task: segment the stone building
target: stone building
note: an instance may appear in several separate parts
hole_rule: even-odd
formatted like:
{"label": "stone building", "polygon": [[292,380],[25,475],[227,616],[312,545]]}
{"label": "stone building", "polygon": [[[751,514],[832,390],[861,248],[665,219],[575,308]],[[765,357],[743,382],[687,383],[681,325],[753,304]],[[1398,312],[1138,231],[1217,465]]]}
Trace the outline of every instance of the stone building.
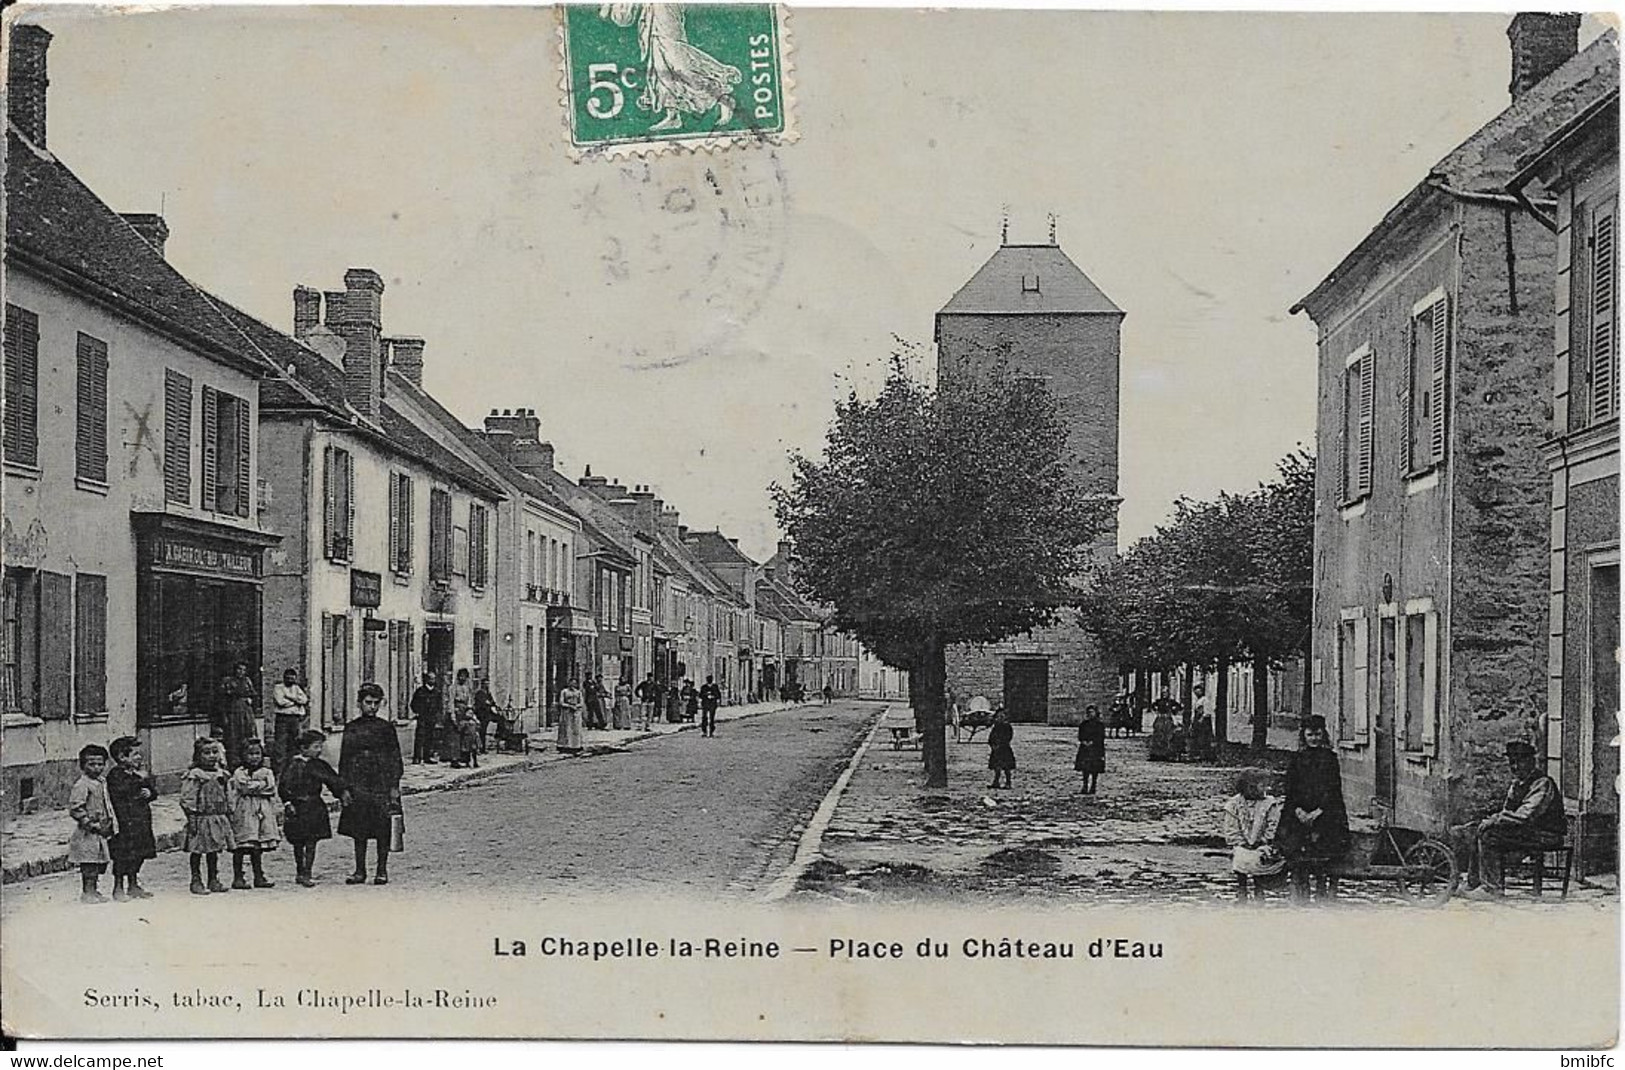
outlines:
{"label": "stone building", "polygon": [[120,216],[47,149],[46,101],[48,32],[35,25],[10,26],[5,214],[3,585],[0,589],[0,689],[4,798],[19,809],[59,805],[76,777],[79,748],[133,733],[142,740],[150,769],[167,788],[189,764],[194,739],[209,735],[225,710],[218,688],[239,660],[259,672],[263,551],[277,540],[262,527],[255,473],[261,468],[258,381],[273,372],[223,314],[163,257],[168,226],[157,216]]}
{"label": "stone building", "polygon": [[1617,864],[1619,745],[1619,383],[1617,214],[1619,201],[1619,94],[1616,66],[1599,69],[1586,94],[1592,99],[1571,121],[1552,130],[1526,154],[1508,190],[1519,196],[1542,189],[1556,199],[1556,213],[1550,216],[1530,201],[1531,215],[1552,228],[1556,236],[1554,353],[1550,436],[1542,446],[1550,475],[1551,530],[1549,583],[1550,633],[1545,713],[1547,769],[1562,786],[1567,808],[1580,826],[1587,871],[1613,870]]}
{"label": "stone building", "polygon": [[1504,743],[1536,740],[1547,701],[1547,623],[1551,480],[1541,446],[1548,434],[1547,406],[1530,393],[1552,375],[1554,238],[1505,191],[1520,150],[1574,117],[1618,64],[1615,45],[1604,39],[1577,56],[1577,17],[1523,13],[1511,25],[1513,103],[1438,163],[1294,310],[1308,312],[1319,331],[1315,595],[1310,666],[1313,708],[1334,725],[1350,807],[1390,809],[1399,825],[1430,830],[1497,805],[1505,786]]}
{"label": "stone building", "polygon": [[[1003,244],[935,317],[939,383],[945,390],[966,377],[999,368],[1009,375],[1038,380],[1055,396],[1070,427],[1069,446],[1077,474],[1092,494],[1117,501],[1120,332],[1124,314],[1054,242],[1046,244]],[[1006,708],[1013,720],[1076,724],[1087,704],[1105,705],[1116,691],[1116,667],[1104,661],[1093,640],[1071,622],[987,646],[951,648],[947,657],[947,686],[961,696],[983,695]],[[1099,556],[1116,553],[1115,519],[1094,548]]]}
{"label": "stone building", "polygon": [[271,673],[298,668],[309,683],[311,726],[337,731],[356,713],[355,693],[362,681],[380,684],[386,693],[385,714],[403,722],[409,718],[409,698],[423,672],[438,673],[448,688],[455,668],[490,671],[496,625],[496,516],[506,496],[501,486],[448,449],[445,436],[427,432],[387,370],[388,353],[421,366],[423,341],[382,335],[382,278],[369,268],[347,270],[342,291],[295,288],[291,336],[225,305],[242,331],[283,373],[261,387],[261,413],[268,524],[285,536],[268,565],[266,581],[266,659]]}

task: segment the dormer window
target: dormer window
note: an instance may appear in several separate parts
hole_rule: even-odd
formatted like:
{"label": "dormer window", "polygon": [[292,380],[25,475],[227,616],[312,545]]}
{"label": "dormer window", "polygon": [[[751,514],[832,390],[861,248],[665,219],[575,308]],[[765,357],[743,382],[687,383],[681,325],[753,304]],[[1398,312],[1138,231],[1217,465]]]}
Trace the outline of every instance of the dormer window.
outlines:
{"label": "dormer window", "polygon": [[1037,274],[1027,275],[1022,275],[1022,293],[1041,293],[1040,278]]}

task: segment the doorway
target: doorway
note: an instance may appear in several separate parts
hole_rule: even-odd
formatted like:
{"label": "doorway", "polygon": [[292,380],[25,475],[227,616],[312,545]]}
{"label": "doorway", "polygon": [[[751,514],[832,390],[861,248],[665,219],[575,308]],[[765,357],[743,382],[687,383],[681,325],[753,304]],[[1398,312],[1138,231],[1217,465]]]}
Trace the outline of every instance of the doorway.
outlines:
{"label": "doorway", "polygon": [[1397,753],[1396,732],[1397,618],[1386,615],[1379,620],[1378,698],[1375,732],[1375,798],[1378,804],[1391,814],[1396,801],[1397,789],[1396,765]]}
{"label": "doorway", "polygon": [[424,642],[424,659],[425,671],[436,674],[437,685],[444,693],[451,683],[455,654],[455,634],[452,624],[428,624],[425,629]]}
{"label": "doorway", "polygon": [[1048,678],[1049,662],[1043,658],[1015,658],[1005,660],[1003,668],[1004,708],[1010,720],[1015,723],[1047,723],[1049,698]]}

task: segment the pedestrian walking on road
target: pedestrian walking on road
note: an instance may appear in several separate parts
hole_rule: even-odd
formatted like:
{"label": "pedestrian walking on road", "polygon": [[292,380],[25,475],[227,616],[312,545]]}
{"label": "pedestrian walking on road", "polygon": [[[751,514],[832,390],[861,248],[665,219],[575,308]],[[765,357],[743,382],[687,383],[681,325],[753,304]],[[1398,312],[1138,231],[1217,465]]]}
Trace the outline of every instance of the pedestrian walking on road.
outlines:
{"label": "pedestrian walking on road", "polygon": [[[613,692],[612,727],[616,730],[631,730],[633,726],[632,702],[633,696],[633,688],[627,680],[623,678],[618,680]],[[638,717],[643,718],[641,707]]]}
{"label": "pedestrian walking on road", "polygon": [[109,762],[109,752],[98,744],[82,747],[78,759],[81,775],[70,790],[67,812],[76,824],[68,842],[68,861],[79,866],[82,882],[81,903],[105,903],[107,898],[99,892],[99,879],[111,860],[109,841],[118,831],[116,816],[103,778]]}
{"label": "pedestrian walking on road", "polygon": [[377,864],[373,884],[387,885],[392,815],[400,811],[400,782],[404,771],[394,725],[377,717],[384,693],[376,683],[365,683],[358,690],[359,717],[347,724],[341,747],[339,774],[352,795],[341,814],[338,831],[354,840],[355,870],[346,880],[347,884],[361,884],[367,881],[366,858],[368,841],[376,841]]}
{"label": "pedestrian walking on road", "polygon": [[349,795],[340,776],[322,756],[326,736],[318,730],[306,730],[296,739],[297,752],[284,768],[278,793],[285,802],[285,821],[284,834],[292,847],[296,863],[296,883],[307,888],[316,886],[313,870],[317,844],[332,837],[332,832],[328,808],[321,795],[324,788],[343,802],[348,802]]}
{"label": "pedestrian walking on road", "polygon": [[692,681],[685,681],[682,693],[684,708],[684,719],[691,722],[696,721],[698,717],[699,704],[698,691],[694,686]]}
{"label": "pedestrian walking on road", "polygon": [[682,720],[682,709],[683,703],[681,693],[675,682],[668,687],[665,699],[666,712],[665,716],[666,722],[675,724]]}
{"label": "pedestrian walking on road", "polygon": [[[274,887],[274,882],[266,877],[263,868],[263,853],[274,850],[280,845],[280,832],[277,820],[277,783],[273,772],[265,762],[264,747],[261,741],[253,739],[245,742],[243,760],[232,774],[231,785],[232,822],[235,845],[233,852],[233,890]],[[245,862],[251,864],[254,883],[249,883],[244,870]]]}
{"label": "pedestrian walking on road", "polygon": [[[189,855],[191,874],[190,892],[200,895],[225,892],[229,889],[219,880],[218,865],[220,851],[231,851],[235,846],[230,803],[230,782],[226,771],[226,747],[218,740],[205,737],[194,740],[193,762],[181,779],[179,793],[179,804],[187,819],[183,848]],[[203,879],[206,862],[207,884]]]}
{"label": "pedestrian walking on road", "polygon": [[495,701],[491,691],[488,677],[481,676],[474,692],[474,712],[479,728],[479,750],[482,754],[488,750],[487,739],[489,727],[492,723],[499,722]]}
{"label": "pedestrian walking on road", "polygon": [[827,705],[831,703],[833,696],[833,690],[830,684],[826,684],[823,689],[822,694],[823,700],[823,704]]}
{"label": "pedestrian walking on road", "polygon": [[410,709],[416,719],[412,759],[414,763],[436,763],[435,743],[443,705],[442,697],[437,688],[437,678],[433,672],[425,672],[421,684],[410,699]]}
{"label": "pedestrian walking on road", "polygon": [[992,788],[996,789],[1002,786],[1006,789],[1012,788],[1012,775],[1017,763],[1013,751],[1013,728],[1006,713],[1001,709],[994,715],[994,722],[987,741],[990,747],[988,767],[993,773]]}
{"label": "pedestrian walking on road", "polygon": [[557,729],[557,748],[561,753],[578,754],[582,748],[584,694],[572,676],[558,695],[559,717]]}
{"label": "pedestrian walking on road", "polygon": [[699,690],[699,699],[701,710],[701,725],[702,737],[714,737],[716,733],[716,717],[721,698],[721,690],[716,684],[713,677],[708,675],[705,683]]}
{"label": "pedestrian walking on road", "polygon": [[116,901],[151,898],[151,894],[138,883],[138,874],[145,860],[156,857],[156,845],[152,825],[151,803],[157,798],[156,786],[141,768],[141,744],[135,736],[123,736],[113,741],[109,749],[114,764],[106,776],[107,789],[118,831],[108,840],[114,881],[112,898]]}
{"label": "pedestrian walking on road", "polygon": [[1074,763],[1074,770],[1083,774],[1083,794],[1096,795],[1099,775],[1105,770],[1105,728],[1100,719],[1098,708],[1094,705],[1088,705],[1078,731],[1079,744]]}

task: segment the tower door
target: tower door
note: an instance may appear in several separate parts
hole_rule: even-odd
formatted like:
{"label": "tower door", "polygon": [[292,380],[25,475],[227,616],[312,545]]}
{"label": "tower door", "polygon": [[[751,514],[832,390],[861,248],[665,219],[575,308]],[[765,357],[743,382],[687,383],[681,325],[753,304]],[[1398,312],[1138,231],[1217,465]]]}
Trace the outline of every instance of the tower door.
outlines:
{"label": "tower door", "polygon": [[1012,723],[1046,723],[1048,719],[1049,691],[1049,664],[1047,659],[1037,658],[1006,659],[1004,663],[1004,709]]}

